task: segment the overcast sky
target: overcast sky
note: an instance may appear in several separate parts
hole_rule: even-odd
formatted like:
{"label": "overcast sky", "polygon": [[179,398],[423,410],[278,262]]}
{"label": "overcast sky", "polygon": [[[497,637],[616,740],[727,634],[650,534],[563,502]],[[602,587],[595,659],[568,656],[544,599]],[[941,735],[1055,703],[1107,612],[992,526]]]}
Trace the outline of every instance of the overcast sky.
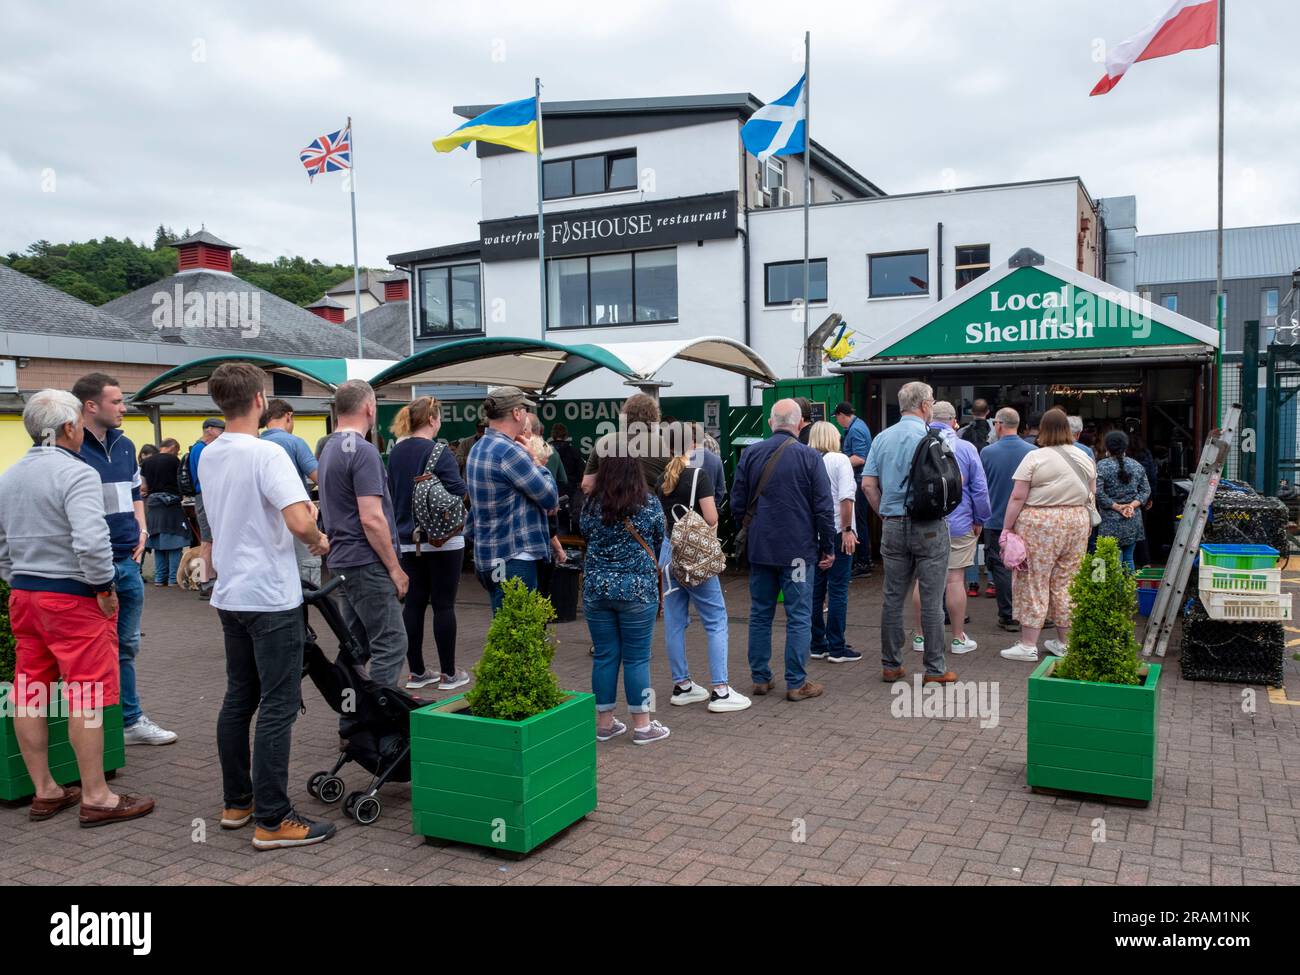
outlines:
{"label": "overcast sky", "polygon": [[[888,192],[1079,175],[1093,196],[1137,195],[1139,234],[1208,228],[1215,226],[1216,49],[1137,64],[1110,95],[1087,97],[1103,70],[1093,57],[1096,40],[1120,41],[1166,10],[1171,0],[935,0],[604,2],[336,2],[108,3],[0,0],[4,55],[0,63],[0,252],[23,249],[32,241],[115,236],[149,240],[160,221],[179,230],[203,225],[256,259],[297,254],[345,264],[352,260],[348,202],[337,173],[309,183],[296,155],[312,138],[354,118],[361,259],[377,267],[390,253],[474,238],[480,203],[474,154],[437,155],[429,142],[460,124],[451,107],[531,96],[534,74],[544,79],[544,101],[748,91],[767,101],[785,92],[801,73],[803,29],[813,31],[813,137]],[[1227,6],[1227,226],[1300,221],[1300,30],[1293,1],[1237,0]]]}

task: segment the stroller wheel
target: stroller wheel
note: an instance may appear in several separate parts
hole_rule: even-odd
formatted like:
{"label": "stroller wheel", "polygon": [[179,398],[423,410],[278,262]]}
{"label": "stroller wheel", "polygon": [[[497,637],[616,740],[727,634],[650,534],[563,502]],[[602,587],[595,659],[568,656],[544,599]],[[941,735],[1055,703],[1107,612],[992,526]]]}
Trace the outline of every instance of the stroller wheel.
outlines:
{"label": "stroller wheel", "polygon": [[355,803],[352,813],[354,819],[361,825],[369,825],[375,822],[380,816],[382,809],[380,801],[375,796],[363,796]]}
{"label": "stroller wheel", "polygon": [[352,817],[356,803],[365,793],[358,791],[354,791],[347,794],[343,803],[343,809],[346,816]]}
{"label": "stroller wheel", "polygon": [[306,787],[308,792],[312,797],[319,798],[319,794],[320,784],[328,777],[329,773],[324,771],[318,771],[311,776],[308,781]]}
{"label": "stroller wheel", "polygon": [[336,776],[328,776],[318,784],[317,797],[323,802],[332,804],[336,802],[342,797],[344,790],[344,783],[342,779]]}

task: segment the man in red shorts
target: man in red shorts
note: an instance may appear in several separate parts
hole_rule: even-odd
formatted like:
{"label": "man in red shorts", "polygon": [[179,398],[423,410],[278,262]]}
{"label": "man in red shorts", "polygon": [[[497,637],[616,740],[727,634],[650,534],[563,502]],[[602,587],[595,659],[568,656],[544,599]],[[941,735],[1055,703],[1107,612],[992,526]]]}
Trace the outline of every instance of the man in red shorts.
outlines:
{"label": "man in red shorts", "polygon": [[[10,705],[20,749],[36,791],[29,813],[30,820],[45,820],[77,804],[82,828],[136,819],[153,811],[153,799],[115,793],[108,788],[103,769],[103,708],[120,701],[113,556],[99,475],[78,454],[84,434],[81,406],[69,392],[48,389],[34,394],[25,407],[22,420],[34,446],[0,477],[0,576],[10,584],[10,618],[17,645],[15,678]],[[61,682],[67,706],[69,736],[76,758],[82,787],[60,788],[51,775],[48,762],[48,717],[55,685]]]}

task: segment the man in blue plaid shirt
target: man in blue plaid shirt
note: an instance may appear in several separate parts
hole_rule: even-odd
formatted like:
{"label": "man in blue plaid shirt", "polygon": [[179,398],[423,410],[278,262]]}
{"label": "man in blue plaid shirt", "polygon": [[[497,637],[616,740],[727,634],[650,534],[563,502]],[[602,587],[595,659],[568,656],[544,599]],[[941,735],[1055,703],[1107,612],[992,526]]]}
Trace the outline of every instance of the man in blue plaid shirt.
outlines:
{"label": "man in blue plaid shirt", "polygon": [[518,387],[499,387],[484,400],[483,409],[489,426],[467,455],[466,478],[471,506],[471,532],[477,578],[489,593],[493,614],[502,604],[502,583],[509,578],[519,578],[531,589],[537,589],[538,577],[537,562],[549,559],[552,550],[546,515],[558,507],[558,488],[550,472],[522,445],[529,408],[535,406]]}

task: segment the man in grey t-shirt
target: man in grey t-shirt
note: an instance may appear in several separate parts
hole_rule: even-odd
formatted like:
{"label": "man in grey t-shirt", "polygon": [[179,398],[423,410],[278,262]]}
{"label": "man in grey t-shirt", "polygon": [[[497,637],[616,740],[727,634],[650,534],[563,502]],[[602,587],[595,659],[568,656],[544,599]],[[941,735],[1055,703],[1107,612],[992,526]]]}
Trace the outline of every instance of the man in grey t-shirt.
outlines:
{"label": "man in grey t-shirt", "polygon": [[341,607],[345,621],[370,662],[370,678],[378,683],[398,688],[408,645],[399,605],[407,592],[408,580],[400,565],[396,525],[383,462],[377,448],[365,438],[375,421],[377,406],[373,390],[366,382],[352,379],[339,387],[334,400],[339,425],[323,446],[317,472],[323,521],[332,545],[325,561],[332,574],[343,575]]}

